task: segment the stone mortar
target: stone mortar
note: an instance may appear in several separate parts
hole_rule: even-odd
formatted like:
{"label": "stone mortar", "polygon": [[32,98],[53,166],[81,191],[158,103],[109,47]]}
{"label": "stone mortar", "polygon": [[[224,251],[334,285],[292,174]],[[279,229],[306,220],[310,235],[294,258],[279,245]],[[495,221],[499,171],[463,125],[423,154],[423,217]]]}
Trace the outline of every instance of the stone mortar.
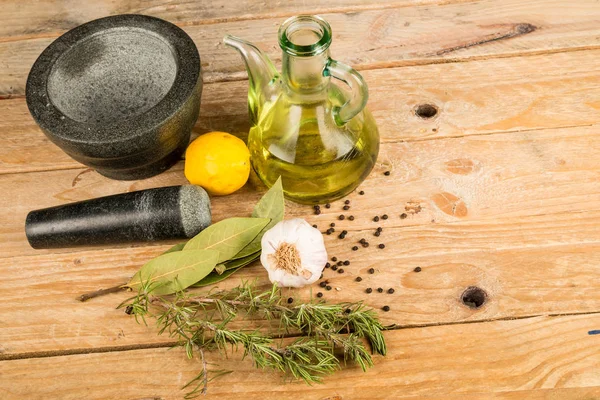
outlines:
{"label": "stone mortar", "polygon": [[179,160],[189,141],[190,133],[198,117],[202,87],[200,59],[196,46],[188,35],[175,25],[157,18],[139,15],[118,15],[88,22],[62,35],[43,51],[33,66],[28,77],[26,89],[27,104],[32,115],[49,139],[76,160],[113,179],[129,180],[146,178],[162,172]]}

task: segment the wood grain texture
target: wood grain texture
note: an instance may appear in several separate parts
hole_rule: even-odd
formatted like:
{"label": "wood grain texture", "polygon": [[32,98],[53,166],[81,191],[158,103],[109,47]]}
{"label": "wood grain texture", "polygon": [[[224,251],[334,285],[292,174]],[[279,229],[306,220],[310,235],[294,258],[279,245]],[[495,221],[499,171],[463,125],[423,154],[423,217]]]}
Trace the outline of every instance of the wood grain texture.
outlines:
{"label": "wood grain texture", "polygon": [[[370,87],[369,107],[375,116],[383,142],[427,140],[437,138],[487,134],[506,131],[521,131],[593,124],[600,120],[600,50],[477,61],[454,64],[444,64],[365,71],[364,76]],[[0,109],[0,130],[6,134],[0,136],[0,174],[22,172],[82,168],[81,164],[71,159],[57,147],[48,141],[30,116],[23,99],[4,100]],[[193,136],[212,130],[228,131],[244,138],[249,130],[247,108],[247,81],[210,84],[205,86],[200,116]],[[419,104],[433,104],[439,109],[435,118],[425,119],[416,116],[415,110]],[[531,137],[540,133],[530,132]]]}
{"label": "wood grain texture", "polygon": [[166,2],[162,0],[101,0],[90,3],[68,0],[42,0],[35,3],[21,2],[17,0],[5,0],[0,11],[0,20],[7,22],[0,29],[0,41],[14,41],[28,38],[57,36],[67,30],[94,19],[116,14],[143,14],[168,20],[181,26],[192,25],[207,25],[225,22],[278,17],[282,18],[298,14],[338,13],[401,7],[412,7],[425,4],[456,3],[470,0],[391,0],[384,3],[374,0],[304,0],[300,2],[293,2],[240,0],[233,3],[220,0],[209,2],[190,2],[182,0],[174,0]]}
{"label": "wood grain texture", "polygon": [[[598,349],[599,335],[588,335],[589,331],[600,327],[600,318],[597,314],[584,316],[542,317],[511,321],[503,321],[399,330],[386,333],[389,352],[388,357],[376,357],[376,367],[363,374],[357,367],[348,367],[326,379],[324,384],[309,387],[301,383],[284,384],[278,374],[254,370],[249,360],[240,363],[240,354],[233,354],[226,360],[210,352],[208,361],[235,372],[211,382],[207,398],[228,398],[263,399],[267,397],[280,399],[383,399],[437,396],[441,393],[456,396],[447,398],[470,398],[469,393],[499,394],[488,398],[517,398],[524,393],[535,395],[536,391],[551,388],[567,389],[532,398],[552,398],[553,393],[565,395],[559,399],[581,399],[580,395],[597,396],[600,383],[600,353]],[[0,395],[7,400],[24,398],[99,399],[147,398],[178,399],[184,397],[179,388],[199,371],[198,361],[186,359],[183,351],[162,349],[141,350],[6,361],[0,362]],[[506,394],[512,391],[521,391],[516,395]]]}
{"label": "wood grain texture", "polygon": [[[444,62],[477,58],[551,52],[598,47],[597,37],[600,32],[595,11],[597,4],[594,0],[582,0],[563,8],[563,0],[535,0],[524,2],[517,0],[486,0],[475,2],[443,3],[439,5],[426,4],[408,7],[340,13],[326,13],[322,15],[332,24],[333,33],[332,57],[350,64],[358,69],[387,68],[392,66]],[[191,25],[183,27],[196,43],[201,55],[205,81],[210,82],[245,78],[242,60],[236,52],[222,45],[222,38],[227,32],[251,40],[269,54],[275,62],[279,62],[281,51],[277,44],[277,30],[284,17],[255,20],[233,21],[207,25]],[[23,96],[26,77],[35,59],[56,37],[52,36],[0,42],[0,97]],[[310,6],[303,9],[313,12]]]}
{"label": "wood grain texture", "polygon": [[407,400],[463,400],[467,399],[488,400],[600,400],[600,387],[581,387],[579,388],[563,388],[541,389],[521,390],[506,392],[497,392],[493,393],[485,392],[477,392],[461,394],[427,395],[423,396],[406,397]]}
{"label": "wood grain texture", "polygon": [[[329,254],[352,261],[343,274],[326,269],[323,276],[334,289],[328,292],[315,284],[302,290],[285,290],[283,295],[295,298],[296,302],[307,301],[318,292],[324,292],[324,300],[338,302],[364,300],[367,305],[379,310],[386,304],[392,309],[388,312],[378,311],[385,324],[396,324],[403,327],[559,314],[600,312],[600,294],[597,288],[597,267],[600,263],[600,235],[586,239],[597,241],[592,244],[572,244],[534,247],[529,243],[514,243],[515,248],[502,250],[491,249],[449,254],[424,255],[398,251],[399,247],[415,249],[419,242],[428,241],[430,247],[443,245],[443,240],[431,239],[431,233],[413,231],[403,234],[397,230],[385,234],[389,250],[382,251],[373,247],[355,254],[328,243]],[[139,325],[116,306],[132,294],[127,292],[105,296],[82,303],[75,299],[83,293],[123,284],[149,259],[159,253],[152,250],[132,249],[126,253],[122,251],[82,252],[74,255],[25,257],[0,260],[3,300],[0,304],[0,319],[12,323],[0,325],[0,357],[31,357],[40,354],[78,349],[82,351],[115,347],[125,348],[171,342],[168,337],[158,337],[154,326]],[[223,290],[244,282],[257,280],[259,285],[269,285],[264,269],[256,262],[217,286]],[[480,309],[471,309],[461,302],[461,294],[472,285],[487,292],[487,301]],[[506,246],[502,240],[482,231],[482,240],[495,240],[499,248]],[[268,330],[269,325],[255,320],[252,326]],[[459,241],[466,243],[474,242],[465,236]],[[371,294],[364,293],[369,286],[375,291]],[[234,326],[250,327],[243,321]],[[376,293],[377,287],[383,287],[384,293]],[[360,283],[354,281],[357,276],[363,277]],[[386,293],[389,288],[395,289],[393,294]],[[368,273],[369,268],[374,268],[375,274]],[[422,272],[413,272],[418,265]]]}
{"label": "wood grain texture", "polygon": [[[315,387],[283,382],[278,374],[258,371],[238,353],[226,359],[211,353],[208,360],[236,372],[210,384],[209,398],[466,400],[470,399],[600,400],[600,334],[600,299],[598,266],[600,262],[600,167],[599,151],[600,89],[598,1],[545,0],[394,0],[387,2],[348,0],[202,2],[175,0],[102,0],[92,3],[67,0],[4,1],[0,10],[0,186],[0,207],[0,399],[180,399],[184,393],[179,388],[199,371],[198,360],[187,360],[179,349],[169,350],[170,338],[156,336],[156,327],[139,325],[115,306],[130,294],[123,292],[81,303],[75,298],[82,293],[123,283],[145,262],[173,243],[33,251],[26,243],[22,225],[28,210],[134,190],[185,183],[181,163],[162,175],[138,182],[113,182],[74,162],[48,141],[33,123],[22,97],[28,71],[38,54],[61,33],[92,18],[133,11],[171,20],[189,33],[200,49],[206,81],[201,114],[193,136],[212,130],[225,130],[244,138],[248,129],[245,75],[240,57],[220,43],[226,32],[254,41],[278,63],[281,55],[275,37],[280,23],[291,14],[321,13],[334,27],[332,56],[361,70],[370,87],[370,106],[379,125],[383,143],[376,169],[361,187],[366,195],[350,194],[353,222],[337,220],[343,204],[336,202],[317,217],[309,207],[286,203],[287,217],[302,217],[324,230],[334,221],[338,232],[325,238],[329,255],[351,261],[343,274],[327,269],[323,275],[335,290],[323,291],[328,301],[364,301],[377,309],[389,304],[390,312],[378,311],[384,322],[398,326],[385,334],[391,351],[365,374],[350,366]],[[254,180],[235,195],[212,199],[215,221],[231,216],[249,214],[264,188]],[[219,285],[225,289],[249,278],[267,286],[265,273],[257,262]],[[475,310],[462,303],[461,296],[467,287],[481,288],[487,295],[485,305]],[[323,289],[317,286],[283,292],[299,302]],[[438,109],[435,117],[423,120],[414,111],[425,103]],[[269,329],[264,321],[241,322],[236,327]],[[361,237],[371,246],[351,251]],[[366,287],[385,289],[383,293],[365,294]],[[350,231],[344,241],[335,236],[341,229]],[[380,237],[372,236],[377,226],[384,227]],[[374,223],[374,215],[391,217]]]}
{"label": "wood grain texture", "polygon": [[[287,203],[287,217],[304,217],[324,229],[335,221],[337,230],[348,229],[347,240],[325,235],[329,256],[352,260],[343,276],[328,270],[325,276],[342,290],[326,293],[326,298],[340,302],[365,298],[374,308],[389,304],[393,310],[383,316],[387,322],[405,325],[454,322],[546,314],[600,311],[600,303],[594,269],[599,264],[600,198],[597,128],[587,127],[454,138],[383,144],[381,163],[361,187],[366,195],[351,194],[351,214],[357,218],[352,222],[337,220],[343,204],[336,202],[319,216],[312,215],[310,207]],[[3,222],[0,232],[3,249],[0,265],[0,287],[7,301],[0,308],[0,319],[19,322],[0,328],[5,354],[156,343],[153,331],[131,323],[122,312],[113,309],[126,295],[114,295],[81,305],[74,300],[81,293],[123,283],[146,261],[167,249],[169,244],[90,249],[32,250],[25,241],[22,221],[30,209],[143,188],[185,183],[180,168],[148,180],[135,182],[116,182],[86,170],[0,175],[0,185],[9,194],[0,201]],[[213,199],[214,219],[249,214],[260,194],[249,186],[229,197]],[[492,296],[489,305],[475,312],[457,302],[462,290],[473,285],[482,287]],[[257,264],[226,284],[265,276]],[[365,297],[365,287],[396,288],[393,298],[386,294]],[[450,203],[440,202],[451,195],[462,201],[467,213],[456,215]],[[351,248],[363,236],[372,246],[352,252]],[[374,223],[372,217],[386,213],[391,218]],[[378,239],[372,234],[379,225],[385,229]],[[360,286],[352,281],[359,273],[364,278]],[[374,276],[364,272],[371,267],[378,269]],[[417,266],[424,268],[420,274],[410,272]],[[386,243],[386,250],[377,249],[377,243]],[[382,174],[385,170],[393,171],[389,177]],[[31,296],[23,302],[23,292]]]}
{"label": "wood grain texture", "polygon": [[[337,222],[337,228],[354,230],[411,226],[417,231],[428,225],[432,231],[440,230],[445,224],[460,221],[480,221],[500,228],[507,223],[519,224],[532,215],[567,213],[574,219],[563,223],[564,229],[576,230],[579,223],[585,224],[586,218],[593,221],[594,212],[600,209],[599,159],[595,156],[600,150],[596,126],[590,127],[518,132],[437,140],[382,144],[378,165],[361,187],[367,193],[364,197],[354,193],[349,197],[353,203],[349,213],[357,216],[353,222],[336,220],[343,210],[339,201],[318,216],[311,215],[311,207],[287,203],[287,217],[306,217],[312,223],[316,223],[325,231],[328,223]],[[0,240],[3,244],[2,257],[71,252],[77,249],[34,250],[26,243],[23,221],[30,210],[135,190],[186,183],[180,164],[171,170],[153,178],[134,182],[110,180],[90,170],[67,170],[0,175],[0,185],[8,195],[0,198]],[[249,215],[260,194],[250,182],[240,191],[227,197],[215,197],[212,201],[214,222],[232,216]],[[456,173],[455,167],[447,164],[456,160],[468,160],[474,164],[470,174]],[[386,213],[393,217],[377,224],[371,221],[373,217]],[[456,203],[448,202],[451,195],[460,200],[461,207],[456,210]],[[510,232],[504,231],[509,241],[514,239]],[[540,246],[550,239],[546,237],[539,241]],[[391,170],[391,176],[382,175],[385,170]],[[399,219],[402,212],[407,214],[407,219]],[[486,245],[493,248],[493,242]]]}

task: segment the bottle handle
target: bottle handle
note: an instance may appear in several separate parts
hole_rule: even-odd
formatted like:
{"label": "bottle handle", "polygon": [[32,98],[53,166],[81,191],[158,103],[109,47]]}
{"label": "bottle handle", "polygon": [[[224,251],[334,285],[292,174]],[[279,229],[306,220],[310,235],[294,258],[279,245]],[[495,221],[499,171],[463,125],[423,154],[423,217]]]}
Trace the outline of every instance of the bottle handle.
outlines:
{"label": "bottle handle", "polygon": [[349,66],[333,59],[329,59],[323,71],[323,76],[331,76],[343,82],[349,86],[351,92],[350,97],[341,107],[335,107],[333,111],[335,120],[338,125],[344,125],[350,120],[363,110],[366,105],[368,98],[368,91],[367,84],[359,73]]}

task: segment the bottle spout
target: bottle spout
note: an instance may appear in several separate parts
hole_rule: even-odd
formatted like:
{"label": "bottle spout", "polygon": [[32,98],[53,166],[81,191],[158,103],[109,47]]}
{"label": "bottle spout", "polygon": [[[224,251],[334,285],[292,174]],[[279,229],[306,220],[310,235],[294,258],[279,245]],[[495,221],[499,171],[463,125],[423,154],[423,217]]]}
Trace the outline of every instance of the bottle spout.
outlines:
{"label": "bottle spout", "polygon": [[238,51],[244,60],[248,75],[251,90],[265,93],[268,87],[278,76],[277,71],[268,57],[253,44],[240,38],[230,35],[226,35],[223,40],[224,44]]}

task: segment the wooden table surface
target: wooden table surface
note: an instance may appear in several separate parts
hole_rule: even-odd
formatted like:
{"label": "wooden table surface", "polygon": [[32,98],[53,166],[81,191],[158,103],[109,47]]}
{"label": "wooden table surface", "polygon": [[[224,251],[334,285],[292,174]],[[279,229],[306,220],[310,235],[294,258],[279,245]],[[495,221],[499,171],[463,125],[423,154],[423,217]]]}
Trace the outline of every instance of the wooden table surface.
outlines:
{"label": "wooden table surface", "polygon": [[[387,2],[358,0],[250,1],[141,1],[137,0],[82,2],[70,0],[4,0],[0,6],[0,203],[0,399],[181,399],[181,387],[199,371],[198,360],[188,361],[181,349],[170,350],[171,341],[114,308],[128,295],[114,294],[83,303],[76,301],[78,294],[123,283],[145,262],[173,243],[34,251],[25,240],[24,219],[30,210],[145,188],[185,183],[182,163],[152,179],[130,182],[112,181],[74,161],[47,140],[28,113],[24,97],[26,75],[39,53],[64,31],[92,19],[118,13],[143,13],[175,22],[193,38],[201,53],[205,84],[201,112],[194,134],[220,129],[245,137],[248,129],[245,74],[240,56],[220,43],[225,33],[241,36],[257,44],[277,62],[281,59],[275,36],[280,22],[302,12],[320,14],[333,25],[332,56],[359,69],[370,86],[369,106],[379,125],[382,144],[377,166],[361,187],[365,195],[350,194],[355,222],[337,221],[341,201],[317,216],[307,207],[287,202],[287,217],[302,217],[324,228],[332,221],[348,232],[349,241],[326,236],[328,253],[353,260],[345,274],[325,272],[336,289],[325,294],[329,301],[365,300],[373,308],[392,307],[381,319],[400,328],[386,332],[390,355],[376,358],[376,366],[366,373],[349,366],[312,388],[301,383],[284,384],[278,374],[254,370],[250,361],[239,362],[242,354],[210,355],[210,361],[235,372],[209,384],[208,398],[281,399],[600,399],[600,333],[600,268],[600,3],[596,0],[395,0]],[[261,193],[250,184],[234,195],[213,199],[214,220],[248,214]],[[353,241],[372,233],[376,226],[383,226],[384,251],[372,246],[352,253]],[[488,299],[478,310],[467,307],[460,298],[468,286],[485,290]],[[248,278],[267,279],[257,263],[223,285],[228,287]],[[417,116],[414,109],[428,103],[439,110],[431,119]],[[395,294],[364,294],[365,287],[394,287]],[[376,224],[371,218],[386,213],[391,218]],[[358,274],[364,278],[360,285],[353,280]]]}

